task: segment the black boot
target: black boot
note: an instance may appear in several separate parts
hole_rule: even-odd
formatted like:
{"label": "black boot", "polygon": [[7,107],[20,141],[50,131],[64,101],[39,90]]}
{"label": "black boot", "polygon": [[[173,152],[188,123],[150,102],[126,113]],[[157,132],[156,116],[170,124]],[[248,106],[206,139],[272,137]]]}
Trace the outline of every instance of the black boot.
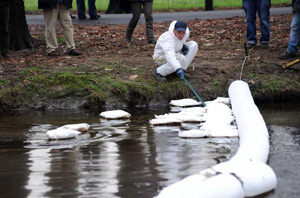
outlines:
{"label": "black boot", "polygon": [[296,53],[290,53],[286,51],[285,52],[279,55],[279,59],[283,59],[283,60],[287,59],[294,58],[296,57]]}
{"label": "black boot", "polygon": [[168,80],[163,76],[160,74],[155,70],[153,74],[153,75],[156,79],[158,82],[164,82]]}
{"label": "black boot", "polygon": [[129,31],[127,27],[125,38],[125,40],[127,43],[131,43],[131,40],[133,32],[130,30]]}

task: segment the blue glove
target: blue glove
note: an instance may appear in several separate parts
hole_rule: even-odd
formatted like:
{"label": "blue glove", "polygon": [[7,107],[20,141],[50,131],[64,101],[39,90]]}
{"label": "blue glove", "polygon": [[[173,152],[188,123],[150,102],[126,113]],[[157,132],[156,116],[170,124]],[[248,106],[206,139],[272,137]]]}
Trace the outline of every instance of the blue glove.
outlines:
{"label": "blue glove", "polygon": [[187,45],[183,45],[183,46],[180,52],[184,55],[186,55],[189,51],[189,47]]}
{"label": "blue glove", "polygon": [[182,79],[184,79],[185,75],[184,69],[180,68],[179,67],[176,71],[177,76],[181,78]]}

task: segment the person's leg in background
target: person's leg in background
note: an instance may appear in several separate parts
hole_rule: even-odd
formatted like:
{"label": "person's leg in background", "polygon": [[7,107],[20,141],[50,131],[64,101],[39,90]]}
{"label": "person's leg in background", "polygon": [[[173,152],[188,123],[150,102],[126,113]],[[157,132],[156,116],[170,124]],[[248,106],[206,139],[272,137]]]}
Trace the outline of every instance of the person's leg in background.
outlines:
{"label": "person's leg in background", "polygon": [[58,17],[58,9],[44,9],[43,12],[44,12],[45,28],[45,38],[47,47],[46,51],[48,56],[57,56],[60,54],[56,51],[58,50],[58,46],[56,34],[56,25]]}
{"label": "person's leg in background", "polygon": [[95,3],[96,3],[96,0],[88,0],[88,9],[89,15],[91,20],[96,20],[101,16],[97,14],[97,11]]}
{"label": "person's leg in background", "polygon": [[59,4],[58,11],[59,9],[59,13],[58,18],[60,23],[63,27],[64,29],[64,33],[66,40],[67,48],[67,52],[69,55],[76,56],[80,55],[82,54],[74,49],[76,49],[74,39],[74,29],[70,15],[70,11],[62,4]]}
{"label": "person's leg in background", "polygon": [[132,15],[133,15],[127,27],[125,38],[127,43],[128,41],[130,44],[132,37],[132,35],[137,24],[140,18],[140,17],[142,10],[142,3],[138,2],[131,2]]}
{"label": "person's leg in background", "polygon": [[243,0],[243,7],[246,14],[247,27],[247,31],[246,35],[248,43],[247,46],[249,49],[253,49],[257,42],[256,35],[256,0]]}
{"label": "person's leg in background", "polygon": [[295,13],[294,12],[293,17],[291,24],[290,36],[289,39],[288,46],[285,52],[281,54],[280,54],[279,58],[282,59],[287,59],[296,57],[296,53],[298,52],[298,48],[300,41],[300,13]]}
{"label": "person's leg in background", "polygon": [[261,34],[260,43],[261,47],[266,48],[270,47],[269,46],[270,38],[270,10],[271,4],[270,0],[259,0],[258,5],[258,15],[260,20]]}
{"label": "person's leg in background", "polygon": [[290,37],[288,45],[287,52],[294,54],[297,53],[300,40],[300,13],[294,13],[291,25]]}
{"label": "person's leg in background", "polygon": [[83,20],[86,19],[85,10],[85,1],[83,0],[76,0],[77,7],[78,17],[79,20]]}
{"label": "person's leg in background", "polygon": [[147,39],[149,43],[156,43],[154,36],[153,23],[153,16],[152,7],[153,3],[151,2],[144,2],[143,4],[145,20],[146,20],[146,31]]}

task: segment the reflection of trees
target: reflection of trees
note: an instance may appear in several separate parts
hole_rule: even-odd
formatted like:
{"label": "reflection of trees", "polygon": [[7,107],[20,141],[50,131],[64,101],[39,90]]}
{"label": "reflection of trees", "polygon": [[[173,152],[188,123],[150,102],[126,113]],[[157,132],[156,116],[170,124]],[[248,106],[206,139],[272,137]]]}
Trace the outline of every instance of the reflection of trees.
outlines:
{"label": "reflection of trees", "polygon": [[120,198],[114,194],[118,193],[119,183],[117,179],[116,180],[116,175],[119,169],[119,161],[118,146],[113,142],[104,142],[98,145],[85,148],[81,148],[80,151],[82,154],[80,162],[78,166],[78,171],[80,172],[79,187],[79,191],[84,192],[82,193],[88,197],[99,197]]}
{"label": "reflection of trees", "polygon": [[24,188],[28,179],[29,172],[28,169],[28,155],[26,154],[24,150],[18,151],[14,149],[12,150],[6,150],[2,148],[1,147],[0,154],[0,197],[25,197],[29,194],[28,190]]}
{"label": "reflection of trees", "polygon": [[45,196],[52,197],[73,197],[81,194],[77,191],[78,183],[78,178],[79,176],[77,166],[78,168],[78,164],[80,153],[75,149],[64,149],[56,150],[52,149],[50,153],[51,155],[49,156],[50,160],[50,168],[49,172],[45,174],[49,179],[47,183],[48,187],[51,187],[51,190],[46,193],[45,192]]}
{"label": "reflection of trees", "polygon": [[118,195],[121,197],[144,197],[142,198],[152,197],[156,194],[157,188],[156,153],[155,141],[150,127],[138,126],[131,124],[127,131],[129,136],[127,138],[117,142],[119,148],[120,162],[120,169],[117,176],[119,182],[120,187]]}

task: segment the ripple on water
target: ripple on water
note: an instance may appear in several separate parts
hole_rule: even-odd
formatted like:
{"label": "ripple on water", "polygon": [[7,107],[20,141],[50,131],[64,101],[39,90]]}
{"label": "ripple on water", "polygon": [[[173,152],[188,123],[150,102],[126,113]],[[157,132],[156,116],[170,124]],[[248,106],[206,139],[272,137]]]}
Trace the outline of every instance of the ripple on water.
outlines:
{"label": "ripple on water", "polygon": [[48,130],[52,130],[61,126],[56,126],[49,124],[42,124],[31,127],[28,131],[27,135],[28,137],[26,141],[23,142],[27,144],[24,148],[51,148],[55,149],[64,148],[70,148],[76,146],[80,146],[87,145],[91,143],[99,142],[115,138],[121,136],[126,136],[127,134],[128,124],[131,120],[108,120],[100,119],[101,124],[91,124],[90,129],[87,133],[83,133],[76,137],[71,139],[55,140],[49,140],[46,134]]}

